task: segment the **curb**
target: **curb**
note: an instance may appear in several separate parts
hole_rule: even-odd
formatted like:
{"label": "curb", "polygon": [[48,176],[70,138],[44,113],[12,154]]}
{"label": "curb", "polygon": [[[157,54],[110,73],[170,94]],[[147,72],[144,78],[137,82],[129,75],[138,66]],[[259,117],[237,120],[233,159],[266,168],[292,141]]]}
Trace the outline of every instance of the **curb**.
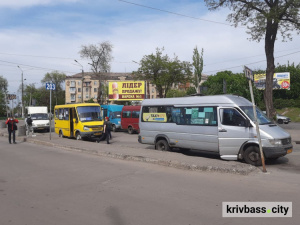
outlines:
{"label": "curb", "polygon": [[135,161],[148,163],[162,166],[174,168],[183,170],[205,172],[214,172],[234,174],[243,175],[247,175],[251,173],[256,170],[259,170],[259,168],[249,165],[245,166],[245,168],[239,168],[236,166],[232,166],[228,168],[213,166],[204,166],[184,163],[176,161],[161,159],[157,159],[141,156],[124,154],[112,153],[108,151],[100,152],[96,150],[87,149],[83,148],[79,148],[71,146],[61,145],[39,140],[31,140],[24,138],[25,141],[29,143],[41,145],[51,147],[57,148],[69,151],[73,151],[82,152],[99,156],[104,157],[108,157],[110,158],[131,161]]}

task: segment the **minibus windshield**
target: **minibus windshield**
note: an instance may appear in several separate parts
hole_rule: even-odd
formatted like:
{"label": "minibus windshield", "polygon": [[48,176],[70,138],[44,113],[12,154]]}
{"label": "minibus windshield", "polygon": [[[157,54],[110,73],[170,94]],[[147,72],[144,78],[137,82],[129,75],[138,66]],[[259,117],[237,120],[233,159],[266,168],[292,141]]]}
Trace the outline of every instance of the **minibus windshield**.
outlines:
{"label": "minibus windshield", "polygon": [[[261,125],[272,124],[272,123],[268,117],[258,108],[256,106],[256,112],[259,125]],[[247,116],[254,122],[255,121],[254,119],[253,106],[241,106],[240,108],[244,111]]]}
{"label": "minibus windshield", "polygon": [[82,122],[96,121],[100,121],[102,120],[101,116],[100,107],[98,106],[79,106],[81,107],[77,107],[78,117],[79,115],[79,120]]}

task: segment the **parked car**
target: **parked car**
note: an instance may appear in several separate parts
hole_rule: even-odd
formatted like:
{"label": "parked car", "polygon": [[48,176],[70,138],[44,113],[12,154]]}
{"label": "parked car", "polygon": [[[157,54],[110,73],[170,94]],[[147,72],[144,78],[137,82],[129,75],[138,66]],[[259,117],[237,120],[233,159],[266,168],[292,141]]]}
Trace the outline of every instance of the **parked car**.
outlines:
{"label": "parked car", "polygon": [[292,121],[291,120],[289,117],[288,117],[278,114],[276,115],[277,121],[279,124],[284,124],[282,123],[287,124]]}
{"label": "parked car", "polygon": [[[291,120],[289,117],[284,116],[280,114],[278,114],[277,113],[276,118],[277,123],[281,124],[285,123],[283,124],[287,124],[292,121]],[[266,111],[264,111],[263,112],[266,116]]]}

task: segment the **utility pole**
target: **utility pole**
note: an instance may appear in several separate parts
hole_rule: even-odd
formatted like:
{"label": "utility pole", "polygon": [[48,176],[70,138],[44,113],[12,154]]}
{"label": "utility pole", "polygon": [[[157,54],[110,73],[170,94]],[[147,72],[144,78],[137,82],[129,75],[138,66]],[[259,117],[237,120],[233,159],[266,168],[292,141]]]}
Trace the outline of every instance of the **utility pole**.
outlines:
{"label": "utility pole", "polygon": [[74,61],[79,64],[82,68],[82,73],[81,88],[81,103],[83,103],[83,95],[84,97],[83,92],[83,88],[84,74],[83,66],[75,59]]}
{"label": "utility pole", "polygon": [[21,98],[22,106],[22,118],[24,118],[24,111],[23,96],[23,92],[24,88],[23,83],[23,71],[18,64],[18,68],[22,71],[21,77],[22,81],[22,94]]}

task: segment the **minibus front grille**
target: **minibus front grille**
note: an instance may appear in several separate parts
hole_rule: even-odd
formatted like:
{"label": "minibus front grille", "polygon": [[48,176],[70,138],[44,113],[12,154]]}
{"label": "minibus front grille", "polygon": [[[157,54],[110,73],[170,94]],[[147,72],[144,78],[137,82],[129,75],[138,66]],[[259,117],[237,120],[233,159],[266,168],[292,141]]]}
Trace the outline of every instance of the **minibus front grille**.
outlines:
{"label": "minibus front grille", "polygon": [[280,140],[282,141],[282,145],[286,145],[291,144],[291,138],[288,138]]}
{"label": "minibus front grille", "polygon": [[100,131],[102,128],[102,126],[85,126],[91,129],[93,131]]}

